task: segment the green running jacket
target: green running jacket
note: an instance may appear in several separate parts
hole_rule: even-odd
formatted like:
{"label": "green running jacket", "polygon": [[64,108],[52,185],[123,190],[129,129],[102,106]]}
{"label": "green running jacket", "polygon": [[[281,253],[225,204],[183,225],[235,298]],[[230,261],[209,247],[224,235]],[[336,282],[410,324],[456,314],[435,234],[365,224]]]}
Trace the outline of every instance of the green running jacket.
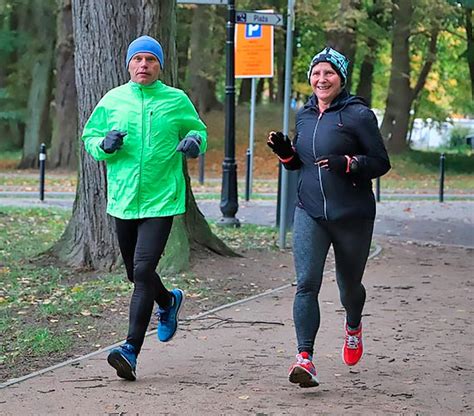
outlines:
{"label": "green running jacket", "polygon": [[[186,188],[183,170],[183,154],[175,151],[179,141],[187,136],[193,135],[201,137],[201,153],[205,152],[207,145],[207,131],[190,100],[183,91],[166,85],[159,80],[147,86],[138,84],[131,81],[109,91],[99,102],[85,125],[82,138],[87,152],[98,161],[106,160],[107,172],[107,213],[121,219],[135,219],[176,215],[185,213],[185,200]],[[105,153],[99,146],[109,130],[127,131],[122,148],[111,154]]]}

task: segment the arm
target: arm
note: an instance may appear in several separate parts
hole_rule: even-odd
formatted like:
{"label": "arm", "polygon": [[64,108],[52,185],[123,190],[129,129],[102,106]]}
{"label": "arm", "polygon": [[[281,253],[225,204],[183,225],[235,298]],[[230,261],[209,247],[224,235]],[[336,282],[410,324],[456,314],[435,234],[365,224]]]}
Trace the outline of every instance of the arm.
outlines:
{"label": "arm", "polygon": [[199,142],[199,152],[200,154],[204,153],[207,149],[207,130],[206,126],[200,118],[195,108],[188,97],[183,93],[183,102],[180,110],[182,113],[182,117],[180,130],[179,134],[181,139],[189,137],[190,138],[197,138],[197,142]]}
{"label": "arm", "polygon": [[358,165],[355,172],[351,172],[356,178],[367,179],[371,179],[379,177],[383,175],[389,171],[391,167],[389,159],[374,113],[369,108],[364,108],[360,113],[360,123],[358,124],[356,134],[360,145],[365,154],[353,155],[356,160]]}
{"label": "arm", "polygon": [[[280,161],[287,170],[296,170],[301,167],[302,163],[295,149],[287,135],[285,135],[281,132],[277,132],[271,131],[267,139],[267,144],[277,156]],[[294,142],[296,143],[296,137]]]}
{"label": "arm", "polygon": [[85,149],[95,160],[100,161],[109,159],[115,157],[115,153],[107,153],[102,149],[101,144],[109,131],[107,123],[107,116],[105,108],[100,105],[100,102],[95,108],[85,125],[83,132],[82,139],[84,141]]}

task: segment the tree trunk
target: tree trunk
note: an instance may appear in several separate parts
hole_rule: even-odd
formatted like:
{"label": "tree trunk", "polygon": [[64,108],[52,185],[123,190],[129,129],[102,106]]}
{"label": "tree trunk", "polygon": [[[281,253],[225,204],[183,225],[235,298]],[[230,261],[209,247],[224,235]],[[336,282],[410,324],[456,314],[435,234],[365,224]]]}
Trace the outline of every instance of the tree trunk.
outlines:
{"label": "tree trunk", "polygon": [[465,8],[465,22],[467,46],[467,58],[469,67],[471,83],[471,92],[472,98],[474,101],[474,41],[472,21],[472,16],[473,8]]}
{"label": "tree trunk", "polygon": [[[50,12],[50,6],[49,2],[33,2],[33,8],[32,12],[33,16],[32,23],[39,33],[38,48],[29,51],[34,57],[34,62],[32,66],[32,75],[27,108],[26,125],[24,138],[22,159],[19,164],[18,168],[31,168],[37,165],[39,146],[41,142],[49,142],[49,138],[50,134],[48,122],[49,116],[50,84],[52,72],[52,63],[54,44],[54,32],[52,28],[54,25],[54,18]],[[33,42],[33,48],[37,45]]]}
{"label": "tree trunk", "polygon": [[393,153],[399,153],[408,149],[407,137],[410,117],[410,111],[412,104],[424,86],[427,76],[435,58],[438,29],[432,31],[426,60],[414,88],[410,88],[410,47],[409,43],[410,33],[410,27],[413,11],[412,0],[394,0],[393,17],[392,58],[389,88],[384,116],[381,128],[381,133],[385,140],[388,150]]}
{"label": "tree trunk", "polygon": [[251,93],[251,78],[243,78],[241,80],[238,99],[238,104],[240,105],[244,103],[250,103]]}
{"label": "tree trunk", "polygon": [[365,99],[370,108],[372,104],[372,88],[374,72],[374,64],[378,46],[378,42],[370,37],[367,42],[368,51],[364,57],[361,67],[359,81],[357,88],[356,95],[360,96]]}
{"label": "tree trunk", "polygon": [[350,91],[351,89],[352,71],[356,50],[357,25],[358,17],[361,5],[361,0],[340,0],[340,6],[339,13],[334,22],[326,33],[327,37],[328,45],[345,55],[349,60],[348,75],[346,85],[347,90]]}
{"label": "tree trunk", "polygon": [[206,113],[214,109],[222,109],[222,104],[217,100],[216,93],[216,77],[213,68],[216,64],[212,55],[211,38],[210,34],[212,26],[213,16],[211,7],[199,6],[194,9],[191,31],[193,35],[190,40],[190,46],[191,56],[189,64],[189,82],[190,88],[189,95],[199,113]]}
{"label": "tree trunk", "polygon": [[55,103],[55,112],[50,155],[49,160],[49,167],[54,168],[64,168],[73,170],[77,170],[77,96],[74,69],[74,50],[71,0],[59,0],[59,11],[57,19],[56,74]]}
{"label": "tree trunk", "polygon": [[[126,49],[130,41],[139,35],[147,33],[158,38],[164,49],[165,59],[163,78],[166,83],[176,84],[177,78],[175,39],[176,28],[174,0],[163,0],[151,2],[144,0],[139,4],[134,0],[116,0],[112,3],[100,2],[93,0],[73,0],[73,23],[75,39],[75,67],[79,114],[79,127],[81,131],[95,105],[108,90],[128,80],[125,65]],[[78,187],[71,220],[59,242],[53,247],[53,252],[70,266],[100,269],[111,269],[117,262],[120,255],[115,233],[115,225],[111,217],[106,214],[106,170],[104,162],[97,162],[85,152],[81,140]],[[176,271],[183,270],[188,264],[190,247],[196,241],[214,251],[224,254],[232,254],[211,232],[203,216],[199,212],[188,186],[188,211],[186,215],[176,218],[163,261],[163,267]],[[104,22],[114,22],[114,25],[104,25]],[[195,233],[190,235],[188,230]]]}

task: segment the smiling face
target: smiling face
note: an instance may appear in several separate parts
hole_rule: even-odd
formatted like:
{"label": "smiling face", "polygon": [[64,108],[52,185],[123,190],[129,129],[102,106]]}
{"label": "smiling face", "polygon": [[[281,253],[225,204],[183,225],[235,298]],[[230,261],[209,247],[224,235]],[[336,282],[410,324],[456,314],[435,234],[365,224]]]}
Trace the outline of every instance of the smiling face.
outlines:
{"label": "smiling face", "polygon": [[310,82],[313,92],[318,97],[318,102],[322,103],[327,108],[333,100],[338,96],[342,89],[341,78],[333,68],[329,62],[320,62],[311,69]]}
{"label": "smiling face", "polygon": [[136,53],[130,61],[128,69],[131,79],[131,81],[138,83],[142,85],[147,85],[152,83],[158,79],[161,69],[160,64],[156,56],[150,53]]}

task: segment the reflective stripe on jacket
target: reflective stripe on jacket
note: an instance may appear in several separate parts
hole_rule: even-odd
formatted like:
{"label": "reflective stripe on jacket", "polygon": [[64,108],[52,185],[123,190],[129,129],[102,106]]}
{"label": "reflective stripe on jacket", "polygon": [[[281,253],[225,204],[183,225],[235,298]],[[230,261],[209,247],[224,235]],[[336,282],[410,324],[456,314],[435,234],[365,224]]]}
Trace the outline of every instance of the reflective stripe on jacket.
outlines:
{"label": "reflective stripe on jacket", "polygon": [[[82,138],[86,150],[94,159],[106,161],[107,171],[107,214],[123,219],[133,219],[177,215],[185,212],[185,200],[186,188],[183,170],[183,154],[175,151],[179,141],[187,136],[199,136],[201,140],[200,153],[206,152],[207,144],[207,133],[205,124],[201,121],[192,103],[183,91],[166,85],[159,80],[147,87],[131,81],[108,92],[98,103],[85,126]],[[99,146],[109,130],[127,131],[122,148],[111,154],[105,153]]]}

